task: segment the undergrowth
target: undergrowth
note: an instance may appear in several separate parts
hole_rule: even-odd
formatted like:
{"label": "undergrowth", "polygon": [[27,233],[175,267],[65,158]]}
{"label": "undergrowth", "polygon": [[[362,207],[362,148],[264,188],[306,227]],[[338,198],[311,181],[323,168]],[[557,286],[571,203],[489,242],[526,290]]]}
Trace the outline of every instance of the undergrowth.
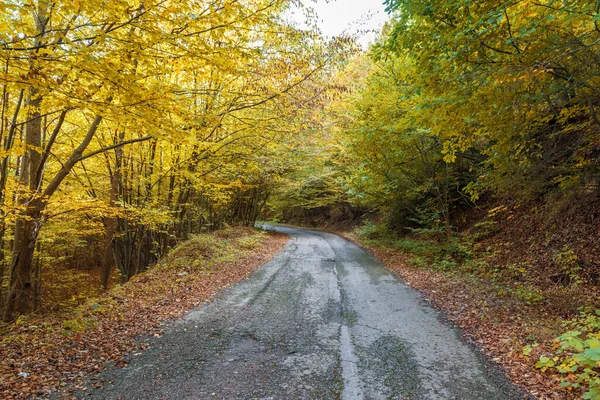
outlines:
{"label": "undergrowth", "polygon": [[[129,282],[122,285],[117,285],[109,291],[98,297],[90,298],[78,307],[68,309],[59,315],[54,315],[57,319],[62,320],[61,327],[64,334],[83,332],[87,329],[95,326],[94,315],[104,313],[117,308],[123,299],[143,295],[146,301],[152,301],[153,298],[160,302],[162,296],[176,293],[180,285],[212,274],[225,263],[233,261],[260,247],[264,241],[265,233],[244,228],[236,227],[229,227],[223,230],[215,232],[195,235],[173,248],[168,255],[157,264],[146,271],[132,277]],[[17,329],[21,326],[30,325],[42,317],[35,314],[21,316],[12,327]],[[40,324],[51,329],[57,329],[50,324]],[[2,340],[8,340],[6,335]],[[10,334],[10,329],[5,334]]]}
{"label": "undergrowth", "polygon": [[124,357],[128,352],[146,349],[146,344],[135,340],[143,336],[161,336],[167,320],[178,318],[189,310],[205,301],[226,286],[245,278],[269,257],[283,241],[249,228],[229,228],[223,231],[195,236],[176,247],[156,265],[141,274],[68,312],[55,313],[50,316],[30,315],[19,318],[16,322],[0,331],[0,394],[0,398],[44,398],[59,389],[86,390],[82,377],[102,370],[109,364],[126,365]]}
{"label": "undergrowth", "polygon": [[[516,298],[520,301],[530,305],[547,301],[543,288],[539,286],[531,272],[532,266],[526,261],[501,265],[494,262],[494,258],[498,249],[490,247],[482,247],[479,241],[490,234],[490,230],[496,230],[495,224],[488,222],[480,223],[468,234],[449,233],[441,229],[414,229],[412,234],[399,237],[385,230],[385,227],[368,221],[354,230],[354,235],[367,245],[399,251],[408,256],[409,264],[415,267],[426,268],[442,272],[448,275],[464,277],[485,282],[489,289],[501,296]],[[582,282],[577,277],[578,270],[572,252],[564,249],[555,256],[564,272],[570,276],[570,285],[576,285]]]}
{"label": "undergrowth", "polygon": [[[564,333],[555,339],[554,353],[541,356],[535,366],[543,371],[549,370],[558,372],[562,377],[561,386],[571,389],[584,390],[583,399],[600,399],[600,310],[581,310],[580,315],[563,323]],[[530,352],[530,348],[525,348],[524,353]]]}

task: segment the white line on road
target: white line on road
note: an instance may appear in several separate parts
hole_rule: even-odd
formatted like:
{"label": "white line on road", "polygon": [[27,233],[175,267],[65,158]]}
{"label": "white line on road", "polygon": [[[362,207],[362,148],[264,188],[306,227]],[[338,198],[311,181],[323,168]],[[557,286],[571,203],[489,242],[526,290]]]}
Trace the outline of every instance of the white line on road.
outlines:
{"label": "white line on road", "polygon": [[341,324],[340,331],[340,351],[342,371],[342,376],[344,383],[344,385],[341,396],[342,400],[350,400],[363,399],[364,397],[361,386],[362,386],[357,366],[358,360],[354,353],[349,331],[347,326]]}

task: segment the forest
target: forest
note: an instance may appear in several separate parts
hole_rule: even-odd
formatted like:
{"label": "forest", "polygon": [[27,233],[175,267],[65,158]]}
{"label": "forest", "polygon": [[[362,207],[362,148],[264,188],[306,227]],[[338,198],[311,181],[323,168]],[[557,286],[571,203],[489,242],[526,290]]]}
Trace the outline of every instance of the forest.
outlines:
{"label": "forest", "polygon": [[[375,252],[394,252],[429,282],[453,280],[472,288],[473,302],[507,325],[487,327],[488,320],[456,320],[486,327],[472,335],[515,335],[504,348],[491,348],[523,386],[543,392],[562,390],[558,398],[600,398],[600,115],[600,2],[543,0],[539,1],[384,0],[390,19],[369,49],[362,49],[351,36],[328,38],[319,32],[309,3],[292,0],[180,0],[120,1],[10,0],[0,3],[0,307],[4,330],[16,329],[30,319],[64,315],[151,268],[184,241],[235,226],[251,227],[263,220],[343,231]],[[542,382],[532,383],[521,375],[526,365]],[[289,12],[305,14],[305,27],[289,19]],[[458,301],[449,294],[439,303]]]}
{"label": "forest", "polygon": [[[355,226],[353,237],[365,244],[467,330],[508,368],[511,377],[541,398],[600,398],[598,340],[600,333],[597,289],[600,275],[600,116],[600,59],[597,52],[600,41],[600,2],[492,2],[387,0],[386,5],[391,19],[369,51],[351,56],[334,74],[334,90],[324,116],[328,129],[320,131],[319,166],[311,163],[294,171],[269,203],[273,217],[307,226],[329,226],[336,230]],[[464,308],[473,307],[472,315],[466,315]],[[398,261],[415,268],[398,266]]]}
{"label": "forest", "polygon": [[[2,67],[2,96],[0,138],[2,145],[1,181],[0,276],[3,282],[3,319],[7,322],[30,311],[43,312],[74,303],[102,287],[107,288],[114,277],[122,283],[157,261],[170,247],[193,234],[230,224],[253,225],[275,182],[289,168],[280,156],[301,141],[301,128],[311,119],[309,105],[319,94],[317,84],[349,47],[340,42],[324,42],[311,31],[296,29],[283,20],[287,1],[207,2],[201,6],[195,2],[109,2],[109,8],[93,2],[8,1],[0,5],[0,36]],[[88,290],[79,283],[91,274],[97,278]]]}

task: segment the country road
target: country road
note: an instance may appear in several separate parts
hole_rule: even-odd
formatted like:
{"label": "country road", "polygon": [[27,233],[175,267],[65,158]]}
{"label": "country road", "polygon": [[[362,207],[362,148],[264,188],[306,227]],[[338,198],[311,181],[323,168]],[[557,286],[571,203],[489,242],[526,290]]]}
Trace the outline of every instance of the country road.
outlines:
{"label": "country road", "polygon": [[514,387],[472,347],[462,340],[458,331],[443,320],[419,294],[393,276],[379,261],[359,247],[333,234],[280,227],[276,229],[289,235],[290,240],[283,250],[248,279],[223,291],[213,301],[192,311],[182,320],[172,325],[162,337],[149,339],[150,349],[133,356],[127,368],[112,368],[102,374],[103,388],[79,394],[83,398],[108,399],[421,399],[521,399],[526,397]]}

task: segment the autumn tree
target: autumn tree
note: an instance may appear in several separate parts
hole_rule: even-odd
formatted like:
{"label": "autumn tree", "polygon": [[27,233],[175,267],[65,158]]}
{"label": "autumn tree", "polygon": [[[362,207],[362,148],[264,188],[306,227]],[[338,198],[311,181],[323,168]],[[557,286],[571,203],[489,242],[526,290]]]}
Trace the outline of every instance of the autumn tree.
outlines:
{"label": "autumn tree", "polygon": [[558,2],[554,1],[501,3],[485,2],[476,4],[459,1],[437,1],[427,4],[409,1],[387,1],[389,9],[396,10],[397,21],[379,51],[410,55],[420,72],[414,85],[427,97],[428,112],[422,114],[437,135],[448,139],[447,159],[452,161],[454,152],[476,147],[487,157],[484,178],[477,184],[505,193],[509,191],[531,197],[556,189],[560,190],[592,185],[598,180],[598,167],[593,155],[597,147],[598,59],[596,52],[599,41],[598,18],[598,4],[588,2]]}
{"label": "autumn tree", "polygon": [[[265,200],[268,184],[280,171],[268,159],[295,129],[299,109],[308,105],[296,100],[310,97],[305,84],[319,78],[324,66],[340,53],[339,46],[325,44],[310,31],[301,31],[289,25],[283,15],[290,1],[238,1],[218,0],[201,2],[160,0],[140,3],[125,1],[100,5],[93,2],[41,1],[34,3],[11,1],[0,4],[0,58],[2,62],[2,120],[0,138],[3,142],[2,164],[3,238],[6,247],[12,246],[5,259],[7,281],[3,317],[6,321],[31,310],[36,289],[35,253],[47,248],[50,255],[58,253],[57,246],[36,247],[36,243],[67,243],[50,227],[58,227],[66,215],[76,215],[77,223],[94,225],[87,232],[103,268],[102,285],[106,286],[113,258],[123,281],[146,268],[180,238],[227,223],[252,224]],[[79,236],[77,229],[68,234]]]}

